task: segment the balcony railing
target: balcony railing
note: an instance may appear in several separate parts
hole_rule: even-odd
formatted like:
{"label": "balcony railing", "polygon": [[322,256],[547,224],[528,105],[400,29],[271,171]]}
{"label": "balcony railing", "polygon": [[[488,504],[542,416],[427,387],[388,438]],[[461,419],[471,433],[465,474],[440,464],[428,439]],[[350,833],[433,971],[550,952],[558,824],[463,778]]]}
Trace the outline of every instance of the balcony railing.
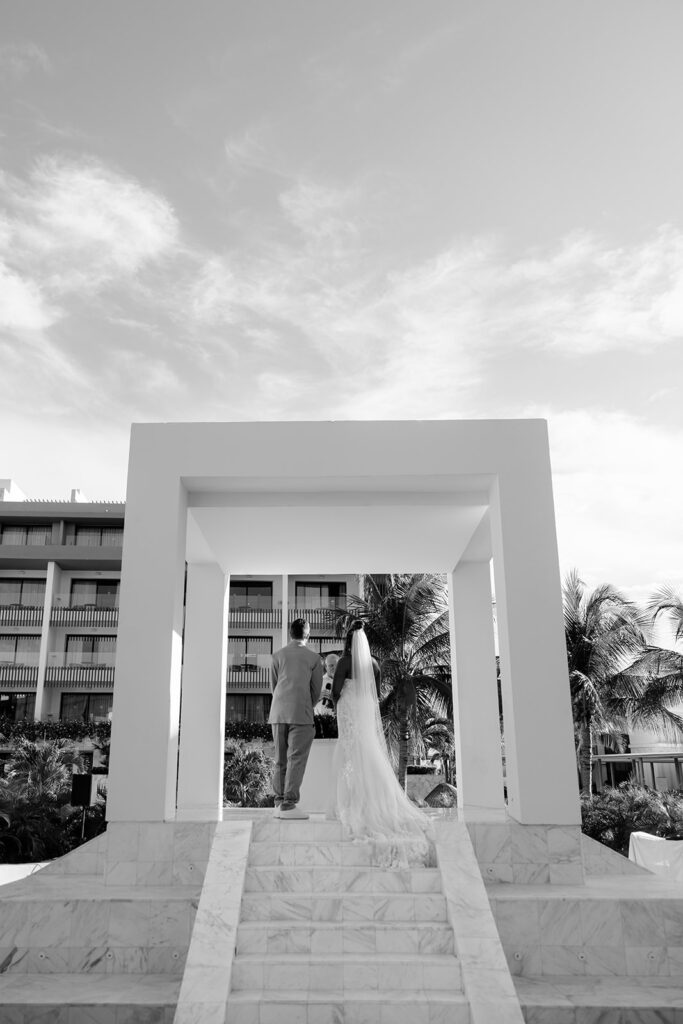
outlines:
{"label": "balcony railing", "polygon": [[43,614],[43,607],[17,605],[0,605],[0,626],[36,626],[42,624]]}
{"label": "balcony railing", "polygon": [[51,611],[50,624],[54,626],[69,626],[74,627],[85,626],[104,627],[109,628],[118,626],[118,607],[105,607],[93,604],[94,605],[58,606],[53,606]]}
{"label": "balcony railing", "polygon": [[63,667],[48,666],[46,673],[45,686],[50,687],[58,687],[66,684],[72,687],[84,687],[90,689],[110,689],[114,686],[115,671],[113,667],[99,666],[70,665]]}
{"label": "balcony railing", "polygon": [[279,629],[282,625],[282,610],[251,607],[244,607],[240,608],[230,608],[229,625],[232,628],[250,628]]}
{"label": "balcony railing", "polygon": [[334,632],[334,626],[338,619],[337,609],[338,605],[331,605],[327,607],[305,608],[288,608],[288,623],[291,624],[295,619],[300,618],[308,620],[312,629],[317,630],[323,629],[327,631]]}
{"label": "balcony railing", "polygon": [[227,679],[227,690],[231,692],[248,690],[249,691],[270,692],[270,669],[256,666],[228,666]]}
{"label": "balcony railing", "polygon": [[70,684],[95,688],[110,688],[114,682],[114,676],[115,652],[72,653],[68,652],[51,652],[48,657],[48,664],[46,674],[46,686],[58,686],[66,683]]}
{"label": "balcony railing", "polygon": [[37,686],[38,668],[37,664],[18,664],[14,662],[0,662],[0,684],[3,688],[18,689],[33,689]]}

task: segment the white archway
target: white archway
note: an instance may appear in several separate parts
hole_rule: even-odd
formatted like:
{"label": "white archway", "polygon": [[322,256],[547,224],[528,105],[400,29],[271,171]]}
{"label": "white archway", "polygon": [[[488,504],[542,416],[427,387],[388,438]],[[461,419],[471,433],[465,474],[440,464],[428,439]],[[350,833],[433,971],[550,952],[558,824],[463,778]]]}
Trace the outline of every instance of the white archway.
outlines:
{"label": "white archway", "polygon": [[[545,421],[499,421],[166,424],[134,425],[131,438],[108,800],[109,821],[219,820],[221,809],[229,573],[434,571],[448,573],[451,596],[459,802],[465,817],[495,819],[503,809],[489,568],[493,558],[505,720],[508,814],[523,824],[576,824],[580,821],[566,661],[547,433]],[[182,743],[178,762],[181,663],[184,694]],[[185,562],[188,566],[184,653],[182,649]]]}

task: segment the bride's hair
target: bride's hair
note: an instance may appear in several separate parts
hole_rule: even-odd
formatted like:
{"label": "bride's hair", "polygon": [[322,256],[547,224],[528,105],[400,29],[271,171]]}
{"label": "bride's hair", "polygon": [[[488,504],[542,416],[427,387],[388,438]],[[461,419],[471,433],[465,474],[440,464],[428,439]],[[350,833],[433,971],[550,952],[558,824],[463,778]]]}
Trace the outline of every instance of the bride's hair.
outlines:
{"label": "bride's hair", "polygon": [[364,625],[363,620],[357,619],[352,622],[346,635],[344,653],[350,653],[351,649],[354,632],[364,629]]}

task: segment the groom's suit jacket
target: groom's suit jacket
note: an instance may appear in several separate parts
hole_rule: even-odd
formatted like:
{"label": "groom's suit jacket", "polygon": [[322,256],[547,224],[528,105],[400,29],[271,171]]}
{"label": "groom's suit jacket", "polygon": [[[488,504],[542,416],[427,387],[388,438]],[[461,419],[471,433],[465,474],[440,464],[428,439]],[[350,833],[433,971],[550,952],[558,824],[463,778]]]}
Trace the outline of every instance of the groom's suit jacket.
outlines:
{"label": "groom's suit jacket", "polygon": [[272,724],[282,723],[314,726],[314,706],[318,702],[321,692],[323,671],[321,658],[301,641],[292,640],[283,648],[272,654],[271,677],[271,687],[273,699],[268,722]]}

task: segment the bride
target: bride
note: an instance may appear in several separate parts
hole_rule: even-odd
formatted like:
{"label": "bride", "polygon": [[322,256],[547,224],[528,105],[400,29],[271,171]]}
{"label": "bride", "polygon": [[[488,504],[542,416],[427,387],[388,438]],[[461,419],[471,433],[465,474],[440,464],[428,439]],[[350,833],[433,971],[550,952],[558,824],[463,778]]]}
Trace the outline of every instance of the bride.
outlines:
{"label": "bride", "polygon": [[432,856],[431,829],[429,820],[408,798],[396,778],[390,761],[379,710],[379,666],[371,654],[362,621],[356,619],[347,633],[344,652],[336,667],[333,685],[333,698],[336,703],[339,740],[334,763],[336,785],[331,816],[340,819],[345,835],[353,839],[373,842],[375,863],[400,867],[416,864],[427,864]]}

